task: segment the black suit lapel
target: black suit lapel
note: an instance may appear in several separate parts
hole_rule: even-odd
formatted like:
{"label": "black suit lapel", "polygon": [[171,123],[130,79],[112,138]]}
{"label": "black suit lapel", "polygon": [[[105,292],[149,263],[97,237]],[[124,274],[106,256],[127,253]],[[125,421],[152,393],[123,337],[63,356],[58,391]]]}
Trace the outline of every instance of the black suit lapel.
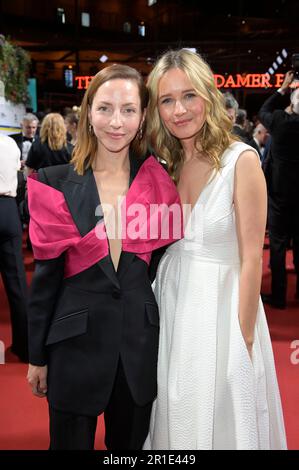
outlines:
{"label": "black suit lapel", "polygon": [[16,142],[21,152],[21,160],[22,158],[22,149],[23,137],[21,133],[20,135],[18,135],[15,139]]}
{"label": "black suit lapel", "polygon": [[[101,214],[100,201],[96,184],[91,167],[82,175],[78,175],[74,170],[72,166],[70,166],[70,170],[67,178],[62,186],[66,202],[75,223],[82,237],[83,237],[89,233],[103,217]],[[97,263],[111,281],[118,287],[120,286],[111,260],[110,255]]]}
{"label": "black suit lapel", "polygon": [[96,216],[96,211],[100,205],[100,201],[98,195],[97,190],[91,169],[87,170],[84,175],[79,175],[74,171],[72,166],[70,166],[70,171],[67,179],[62,186],[66,201],[74,221],[82,237],[83,237],[92,230],[101,218]]}

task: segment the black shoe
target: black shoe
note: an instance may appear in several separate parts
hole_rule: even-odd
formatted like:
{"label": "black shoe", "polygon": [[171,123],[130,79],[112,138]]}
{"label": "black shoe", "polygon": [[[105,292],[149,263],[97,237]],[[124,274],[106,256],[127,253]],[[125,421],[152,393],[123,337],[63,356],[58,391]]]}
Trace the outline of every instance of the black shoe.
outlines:
{"label": "black shoe", "polygon": [[286,307],[286,302],[279,300],[275,299],[271,294],[261,294],[261,296],[263,303],[269,304],[271,306],[278,309],[285,309]]}

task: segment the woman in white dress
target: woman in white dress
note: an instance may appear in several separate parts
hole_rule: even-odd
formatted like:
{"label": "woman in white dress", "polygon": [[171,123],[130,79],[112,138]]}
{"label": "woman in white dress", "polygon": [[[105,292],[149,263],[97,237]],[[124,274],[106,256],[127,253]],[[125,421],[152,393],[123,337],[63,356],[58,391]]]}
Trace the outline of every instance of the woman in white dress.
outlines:
{"label": "woman in white dress", "polygon": [[168,248],[160,263],[156,280],[155,292],[160,312],[160,333],[158,371],[158,394],[152,413],[150,430],[143,449],[286,449],[286,441],[282,411],[269,332],[260,295],[262,268],[262,255],[266,218],[266,187],[258,156],[251,147],[236,140],[231,133],[231,122],[226,114],[221,93],[217,90],[211,69],[199,55],[183,49],[178,51],[169,51],[160,58],[149,76],[148,85],[151,97],[148,110],[151,143],[158,155],[167,161],[170,173],[177,182],[182,204],[187,207],[185,223],[185,237]]}

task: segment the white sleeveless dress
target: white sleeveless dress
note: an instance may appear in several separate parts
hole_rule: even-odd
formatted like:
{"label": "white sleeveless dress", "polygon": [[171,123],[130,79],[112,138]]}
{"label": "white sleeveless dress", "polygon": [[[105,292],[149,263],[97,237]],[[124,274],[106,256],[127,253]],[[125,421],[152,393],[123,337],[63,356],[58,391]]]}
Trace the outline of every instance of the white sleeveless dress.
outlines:
{"label": "white sleeveless dress", "polygon": [[270,337],[262,302],[259,301],[252,362],[249,355],[241,331],[238,316],[240,266],[233,199],[235,165],[240,154],[244,151],[253,148],[238,142],[232,144],[223,155],[222,169],[203,190],[192,211],[186,229],[185,237],[168,248],[160,263],[155,284],[155,292],[160,311],[160,337],[158,367],[158,395],[153,407],[149,434],[143,449],[205,450],[212,449],[286,449],[286,441],[281,403],[275,369]]}

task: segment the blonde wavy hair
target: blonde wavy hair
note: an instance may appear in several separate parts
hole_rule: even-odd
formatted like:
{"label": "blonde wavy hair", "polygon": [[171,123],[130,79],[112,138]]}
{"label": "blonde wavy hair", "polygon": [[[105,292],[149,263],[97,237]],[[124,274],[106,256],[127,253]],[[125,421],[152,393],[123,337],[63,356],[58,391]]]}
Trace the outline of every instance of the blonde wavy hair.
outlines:
{"label": "blonde wavy hair", "polygon": [[51,150],[59,150],[66,146],[67,139],[66,138],[66,129],[63,117],[58,113],[49,113],[43,119],[41,128],[40,133],[40,138],[42,143],[47,142]]}
{"label": "blonde wavy hair", "polygon": [[169,50],[160,57],[156,63],[148,78],[147,84],[149,91],[149,102],[147,112],[148,125],[147,134],[150,145],[158,156],[167,161],[169,173],[174,180],[178,181],[181,166],[184,158],[183,149],[179,140],[168,131],[160,116],[158,104],[159,82],[162,76],[169,70],[173,68],[178,68],[185,72],[192,84],[196,93],[204,99],[206,112],[205,122],[196,137],[195,146],[210,159],[215,170],[219,171],[221,164],[221,156],[225,149],[233,142],[239,139],[231,134],[232,123],[227,114],[222,93],[216,87],[212,70],[202,57],[198,54],[185,49]]}
{"label": "blonde wavy hair", "polygon": [[[80,117],[77,132],[77,141],[73,153],[72,162],[77,173],[82,175],[87,168],[91,166],[96,156],[98,148],[98,143],[97,138],[94,133],[90,128],[89,115],[89,111],[96,93],[99,87],[109,80],[118,79],[130,80],[136,82],[138,87],[141,105],[141,113],[146,109],[148,102],[148,91],[144,81],[140,73],[135,69],[129,66],[120,64],[115,64],[105,68],[96,74],[91,81],[85,93],[81,106]],[[145,119],[142,125],[142,140],[136,136],[132,143],[130,148],[136,157],[144,155],[146,151],[146,140],[145,136],[146,124]]]}

